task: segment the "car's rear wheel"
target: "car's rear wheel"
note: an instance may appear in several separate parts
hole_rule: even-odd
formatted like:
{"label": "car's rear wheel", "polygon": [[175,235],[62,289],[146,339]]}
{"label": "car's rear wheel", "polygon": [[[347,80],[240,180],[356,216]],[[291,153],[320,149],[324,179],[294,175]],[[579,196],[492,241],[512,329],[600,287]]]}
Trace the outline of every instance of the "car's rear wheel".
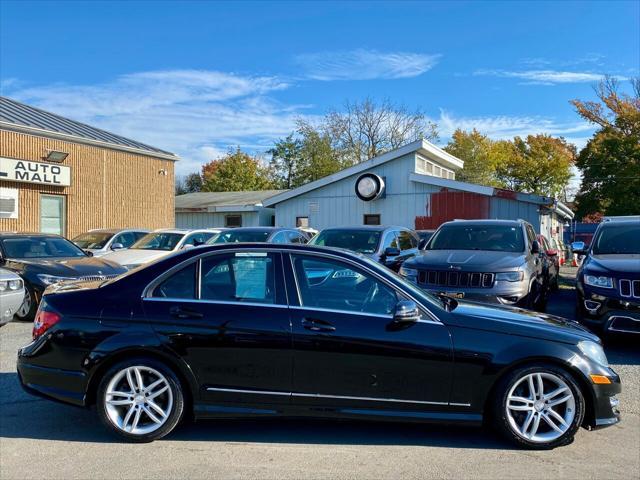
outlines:
{"label": "car's rear wheel", "polygon": [[184,397],[180,382],[173,372],[163,364],[152,359],[138,358],[118,363],[109,369],[100,382],[97,394],[97,404],[99,416],[108,429],[131,441],[138,442],[149,442],[160,438],[171,432],[180,421],[184,410]]}
{"label": "car's rear wheel", "polygon": [[33,321],[37,310],[37,305],[35,293],[33,289],[25,282],[24,286],[25,290],[25,294],[22,305],[18,309],[15,314],[16,318],[21,321]]}
{"label": "car's rear wheel", "polygon": [[585,406],[584,398],[578,386],[570,374],[558,367],[540,364],[517,369],[504,377],[496,389],[493,408],[493,416],[501,433],[510,441],[520,446],[538,449],[549,449],[571,443],[584,418]]}

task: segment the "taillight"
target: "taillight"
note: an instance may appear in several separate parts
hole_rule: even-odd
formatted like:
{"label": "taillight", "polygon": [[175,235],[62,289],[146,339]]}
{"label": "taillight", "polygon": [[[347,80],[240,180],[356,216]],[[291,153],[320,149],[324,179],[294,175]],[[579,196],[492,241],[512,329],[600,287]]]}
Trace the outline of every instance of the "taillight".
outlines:
{"label": "taillight", "polygon": [[34,320],[34,324],[32,333],[32,337],[34,340],[44,334],[47,330],[60,321],[61,317],[60,315],[52,311],[44,309],[42,304],[38,310]]}

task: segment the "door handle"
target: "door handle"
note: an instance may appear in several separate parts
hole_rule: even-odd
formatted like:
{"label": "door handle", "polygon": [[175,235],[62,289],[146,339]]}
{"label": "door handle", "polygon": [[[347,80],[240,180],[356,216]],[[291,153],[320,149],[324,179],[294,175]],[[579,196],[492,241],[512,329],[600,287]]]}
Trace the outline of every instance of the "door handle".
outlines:
{"label": "door handle", "polygon": [[205,316],[203,314],[194,310],[184,308],[179,306],[175,306],[170,309],[169,313],[174,317],[182,319],[201,319]]}
{"label": "door handle", "polygon": [[336,330],[336,327],[325,321],[317,319],[312,319],[304,318],[301,322],[304,328],[311,331],[320,332],[332,332]]}

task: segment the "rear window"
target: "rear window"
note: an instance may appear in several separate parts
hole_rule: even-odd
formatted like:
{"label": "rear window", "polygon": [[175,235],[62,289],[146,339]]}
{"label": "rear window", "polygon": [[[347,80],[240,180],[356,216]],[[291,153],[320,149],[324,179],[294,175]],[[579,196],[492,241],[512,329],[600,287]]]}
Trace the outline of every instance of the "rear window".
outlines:
{"label": "rear window", "polygon": [[458,225],[452,224],[443,226],[434,235],[429,244],[428,249],[433,250],[481,250],[490,251],[523,252],[525,247],[522,228],[518,226],[500,225]]}

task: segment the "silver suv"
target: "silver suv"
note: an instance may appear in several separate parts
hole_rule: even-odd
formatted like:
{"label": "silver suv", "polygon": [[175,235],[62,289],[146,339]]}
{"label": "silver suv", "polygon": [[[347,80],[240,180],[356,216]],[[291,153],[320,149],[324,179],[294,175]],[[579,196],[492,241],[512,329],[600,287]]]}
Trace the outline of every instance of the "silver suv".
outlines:
{"label": "silver suv", "polygon": [[544,309],[547,297],[540,249],[533,227],[523,220],[456,220],[442,224],[430,239],[421,255],[407,261],[401,267],[400,274],[429,292],[468,300],[521,306],[532,309]]}

